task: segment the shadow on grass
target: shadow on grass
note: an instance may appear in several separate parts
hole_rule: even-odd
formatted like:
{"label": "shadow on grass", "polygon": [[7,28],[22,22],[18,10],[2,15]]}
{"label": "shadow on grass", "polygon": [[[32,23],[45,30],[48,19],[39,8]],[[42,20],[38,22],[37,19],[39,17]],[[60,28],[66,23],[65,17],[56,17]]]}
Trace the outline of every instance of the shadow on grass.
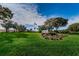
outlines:
{"label": "shadow on grass", "polygon": [[27,38],[27,34],[23,33],[19,33],[21,32],[17,33],[0,33],[0,41],[5,41],[5,40],[10,43],[14,40],[11,39],[16,38]]}
{"label": "shadow on grass", "polygon": [[71,35],[79,35],[79,33],[68,33]]}

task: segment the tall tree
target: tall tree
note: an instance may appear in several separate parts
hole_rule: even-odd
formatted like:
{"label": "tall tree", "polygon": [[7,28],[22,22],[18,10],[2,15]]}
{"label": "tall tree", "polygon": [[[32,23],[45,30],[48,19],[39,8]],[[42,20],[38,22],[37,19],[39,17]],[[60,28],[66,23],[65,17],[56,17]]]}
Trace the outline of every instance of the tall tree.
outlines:
{"label": "tall tree", "polygon": [[0,5],[0,20],[3,20],[3,24],[0,24],[4,27],[5,27],[7,33],[8,31],[8,30],[12,25],[12,21],[9,20],[12,19],[13,15],[12,11],[8,8],[6,7],[4,7]]}

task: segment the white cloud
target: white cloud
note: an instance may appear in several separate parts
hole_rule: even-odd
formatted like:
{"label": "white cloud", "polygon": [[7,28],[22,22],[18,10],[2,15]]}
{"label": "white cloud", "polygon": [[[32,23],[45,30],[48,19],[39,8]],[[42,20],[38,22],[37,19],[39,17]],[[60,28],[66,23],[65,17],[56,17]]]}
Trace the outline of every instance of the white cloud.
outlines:
{"label": "white cloud", "polygon": [[49,18],[53,18],[58,17],[63,17],[60,15],[51,15],[47,17]]}
{"label": "white cloud", "polygon": [[71,17],[70,18],[68,22],[68,25],[70,25],[74,23],[79,23],[79,15]]}
{"label": "white cloud", "polygon": [[45,16],[41,16],[37,11],[38,6],[34,4],[0,4],[3,6],[7,7],[12,10],[12,11],[14,14],[14,16],[12,20],[18,23],[19,24],[33,24],[35,21],[38,25],[42,25],[46,19],[46,17]]}

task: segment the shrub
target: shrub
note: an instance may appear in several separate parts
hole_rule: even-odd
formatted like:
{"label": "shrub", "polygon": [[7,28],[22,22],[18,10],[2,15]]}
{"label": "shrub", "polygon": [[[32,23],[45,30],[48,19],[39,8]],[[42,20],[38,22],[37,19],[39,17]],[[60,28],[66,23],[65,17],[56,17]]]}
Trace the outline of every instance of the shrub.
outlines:
{"label": "shrub", "polygon": [[42,35],[45,39],[54,40],[59,40],[63,39],[64,36],[65,38],[64,34],[59,34],[55,32],[51,32],[47,33],[42,33]]}

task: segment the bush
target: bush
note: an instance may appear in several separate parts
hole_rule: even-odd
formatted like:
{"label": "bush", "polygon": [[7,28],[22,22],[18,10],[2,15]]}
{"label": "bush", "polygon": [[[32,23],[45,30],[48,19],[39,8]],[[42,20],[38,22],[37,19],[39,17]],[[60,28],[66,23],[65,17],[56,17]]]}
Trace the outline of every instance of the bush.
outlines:
{"label": "bush", "polygon": [[64,36],[65,38],[64,34],[59,34],[55,32],[51,32],[47,33],[42,33],[42,35],[45,39],[54,40],[59,40],[63,39]]}

